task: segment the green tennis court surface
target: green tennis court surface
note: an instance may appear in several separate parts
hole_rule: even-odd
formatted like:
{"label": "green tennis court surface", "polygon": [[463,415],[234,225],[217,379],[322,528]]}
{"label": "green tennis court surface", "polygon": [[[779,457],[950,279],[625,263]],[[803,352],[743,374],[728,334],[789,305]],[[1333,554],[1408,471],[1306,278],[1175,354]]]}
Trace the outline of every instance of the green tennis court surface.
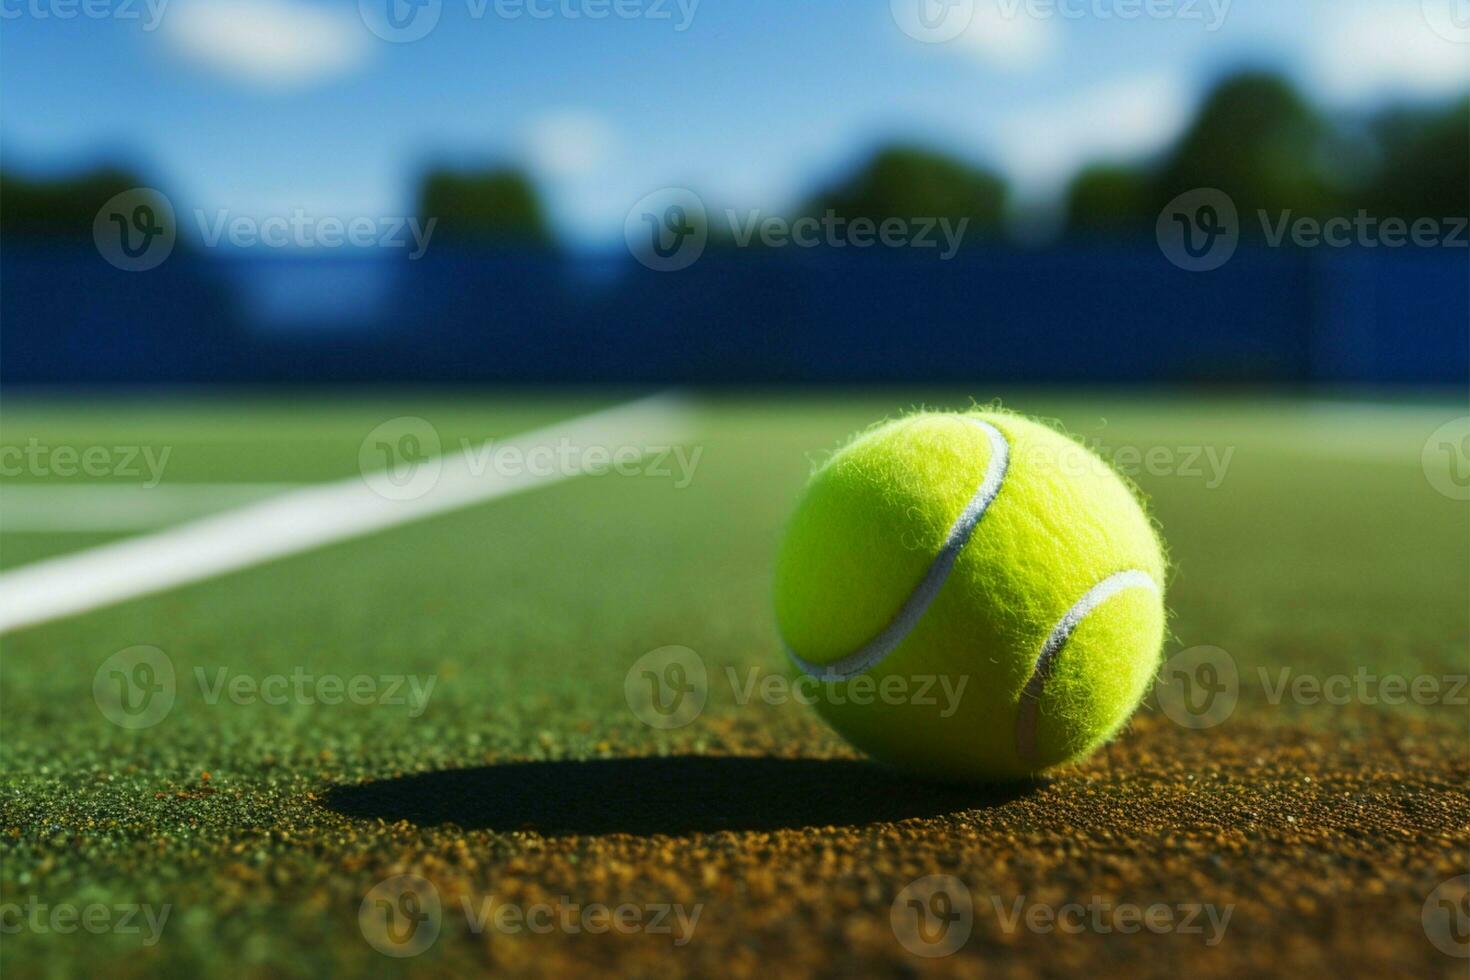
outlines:
{"label": "green tennis court surface", "polygon": [[[1464,976],[1464,961],[1441,951],[1470,853],[1470,512],[1425,441],[1465,407],[1135,398],[1020,391],[1004,399],[1011,408],[1055,418],[1114,458],[1148,493],[1172,554],[1170,658],[1219,687],[1207,718],[1179,688],[1160,688],[1121,739],[1086,763],[1035,785],[974,790],[914,784],[865,764],[804,705],[771,694],[784,672],[769,604],[769,570],[781,525],[812,463],[854,429],[914,404],[915,395],[694,396],[684,453],[543,486],[30,628],[0,638],[3,781],[0,955],[6,975],[320,975],[351,970],[430,976],[485,969],[530,976],[594,969],[623,975],[807,973],[1076,974],[1106,963],[1151,975],[1365,971]],[[148,448],[182,521],[269,491],[360,478],[365,437],[392,418],[427,419],[447,451],[513,436],[624,401],[622,395],[571,398],[409,397],[354,401],[184,400],[175,403],[6,401],[0,446],[107,447],[112,471],[87,478],[32,461],[0,482],[0,569],[16,568],[169,527],[169,514],[138,508]],[[628,681],[641,657],[670,646],[705,672],[702,709],[674,728],[629,705]],[[900,920],[915,882],[940,875],[954,919],[912,935]],[[109,528],[65,529],[68,502],[33,490],[81,486],[111,515]],[[118,447],[138,449],[138,475],[122,474]],[[109,700],[118,680],[138,684],[139,699]],[[963,408],[968,398],[936,391],[927,405]]]}

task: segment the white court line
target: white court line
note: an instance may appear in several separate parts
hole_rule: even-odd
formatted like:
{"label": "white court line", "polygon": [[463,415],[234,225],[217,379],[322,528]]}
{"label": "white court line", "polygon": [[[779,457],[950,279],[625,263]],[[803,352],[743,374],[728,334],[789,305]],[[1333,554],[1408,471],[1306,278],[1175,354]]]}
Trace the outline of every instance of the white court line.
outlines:
{"label": "white court line", "polygon": [[[390,500],[378,495],[361,476],[284,493],[272,498],[153,533],[38,562],[0,574],[0,633],[76,614],[497,498],[519,493],[583,474],[580,452],[568,455],[579,462],[553,472],[497,472],[471,451],[441,456],[442,469],[431,489],[411,500]],[[583,416],[494,443],[498,450],[525,453],[542,446],[653,448],[684,443],[694,430],[687,404],[675,395],[660,395]]]}
{"label": "white court line", "polygon": [[300,484],[264,483],[172,483],[156,485],[137,483],[104,484],[0,483],[0,532],[110,532],[151,530],[253,502],[299,488]]}

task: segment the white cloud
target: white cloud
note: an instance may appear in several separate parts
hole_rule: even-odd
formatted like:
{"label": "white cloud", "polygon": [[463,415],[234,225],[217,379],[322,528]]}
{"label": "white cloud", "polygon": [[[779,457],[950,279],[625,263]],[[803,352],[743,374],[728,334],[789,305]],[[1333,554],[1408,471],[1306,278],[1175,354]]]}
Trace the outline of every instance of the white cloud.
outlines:
{"label": "white cloud", "polygon": [[1004,119],[996,131],[997,149],[1009,175],[1023,197],[1052,195],[1084,165],[1099,160],[1134,159],[1163,149],[1184,129],[1194,105],[1192,89],[1169,73],[1126,78],[1081,90],[1075,98],[1028,107]]}
{"label": "white cloud", "polygon": [[528,129],[525,141],[533,164],[538,171],[559,178],[579,178],[596,173],[610,157],[616,141],[612,128],[601,118],[587,112],[572,110],[558,110],[542,115]]}
{"label": "white cloud", "polygon": [[1439,33],[1434,25],[1439,0],[1424,2],[1390,3],[1348,8],[1336,5],[1322,13],[1319,30],[1312,32],[1308,57],[1310,69],[1329,96],[1350,99],[1379,94],[1434,95],[1464,90],[1470,83],[1470,32],[1457,43],[1446,35],[1451,21],[1445,20]]}
{"label": "white cloud", "polygon": [[953,42],[992,68],[1010,73],[1031,71],[1050,60],[1056,47],[1056,22],[1052,19],[1038,17],[1028,13],[1027,5],[1005,0],[979,0],[968,28]]}
{"label": "white cloud", "polygon": [[342,74],[360,65],[368,55],[369,39],[361,20],[344,11],[335,11],[293,0],[178,0],[165,20],[166,34],[177,50],[192,61],[245,82],[265,87],[291,87]]}

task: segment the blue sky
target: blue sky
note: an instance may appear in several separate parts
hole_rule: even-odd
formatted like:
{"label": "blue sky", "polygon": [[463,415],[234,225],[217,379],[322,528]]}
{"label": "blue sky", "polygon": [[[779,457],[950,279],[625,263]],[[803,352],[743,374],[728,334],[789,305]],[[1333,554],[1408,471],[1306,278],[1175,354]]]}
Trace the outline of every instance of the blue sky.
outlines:
{"label": "blue sky", "polygon": [[[411,207],[413,180],[430,163],[518,162],[533,169],[564,233],[589,243],[617,237],[628,208],[646,193],[669,184],[694,188],[716,206],[778,208],[885,138],[918,138],[1003,170],[1025,196],[1044,200],[1085,160],[1134,156],[1168,144],[1210,81],[1243,63],[1279,67],[1327,105],[1353,107],[1401,98],[1437,97],[1470,89],[1470,0],[696,0],[425,0],[399,13],[439,19],[420,39],[397,44],[378,37],[387,0],[20,0],[18,0],[0,0],[0,153],[6,166],[29,172],[65,171],[106,159],[137,167],[182,205],[261,217],[302,208],[317,215],[394,215]],[[927,36],[913,14],[921,2],[938,28]]]}

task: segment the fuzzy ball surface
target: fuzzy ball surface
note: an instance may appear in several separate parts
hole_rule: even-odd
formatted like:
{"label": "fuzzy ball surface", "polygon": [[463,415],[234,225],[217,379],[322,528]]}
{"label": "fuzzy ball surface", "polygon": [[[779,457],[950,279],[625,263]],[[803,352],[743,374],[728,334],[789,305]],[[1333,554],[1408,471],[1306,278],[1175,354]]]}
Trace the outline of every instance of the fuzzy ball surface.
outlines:
{"label": "fuzzy ball surface", "polygon": [[918,413],[882,424],[855,437],[814,473],[788,526],[775,573],[775,611],[791,669],[818,711],[856,747],[899,769],[947,781],[974,782],[1022,779],[1087,755],[1113,736],[1130,717],[1156,672],[1165,630],[1164,586],[1166,565],[1160,539],[1131,486],[1089,449],[1041,423],[995,409],[962,413]]}

